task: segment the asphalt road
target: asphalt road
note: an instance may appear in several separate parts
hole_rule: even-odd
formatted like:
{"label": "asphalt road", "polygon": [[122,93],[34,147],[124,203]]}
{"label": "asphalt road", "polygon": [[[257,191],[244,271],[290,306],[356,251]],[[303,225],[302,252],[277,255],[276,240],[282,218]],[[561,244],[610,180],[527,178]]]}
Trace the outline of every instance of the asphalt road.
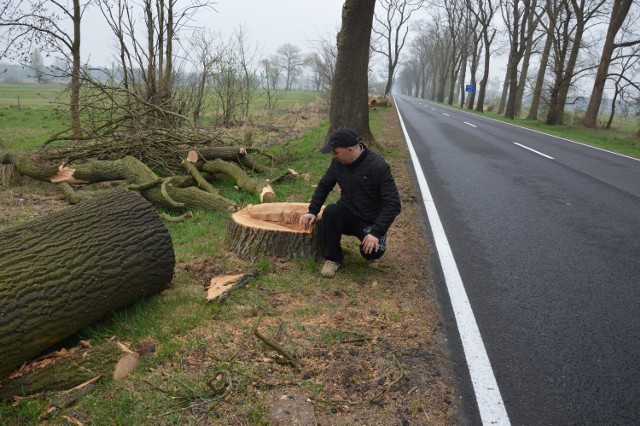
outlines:
{"label": "asphalt road", "polygon": [[[640,424],[640,161],[411,98],[395,97],[401,117],[427,181],[454,258],[508,417],[496,420],[481,414],[478,391],[473,388],[459,330],[438,256],[432,259],[443,320],[460,382],[464,424],[503,423],[518,425]],[[427,231],[433,241],[434,233]]]}

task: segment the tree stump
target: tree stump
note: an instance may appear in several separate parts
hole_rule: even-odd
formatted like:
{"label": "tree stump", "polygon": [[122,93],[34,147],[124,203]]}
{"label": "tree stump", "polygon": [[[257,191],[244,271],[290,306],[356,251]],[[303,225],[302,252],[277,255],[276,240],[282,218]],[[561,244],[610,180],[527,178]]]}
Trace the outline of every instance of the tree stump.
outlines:
{"label": "tree stump", "polygon": [[269,204],[252,205],[232,214],[227,228],[226,245],[241,258],[252,261],[261,256],[270,256],[288,260],[296,258],[320,258],[322,254],[323,244],[321,236],[321,212],[311,230],[306,231],[300,227],[299,220],[302,215],[308,212],[308,203],[267,203]]}
{"label": "tree stump", "polygon": [[0,233],[0,377],[44,350],[99,319],[145,296],[160,292],[172,281],[175,257],[170,236],[153,207],[139,193],[120,188],[74,206],[48,215]]}

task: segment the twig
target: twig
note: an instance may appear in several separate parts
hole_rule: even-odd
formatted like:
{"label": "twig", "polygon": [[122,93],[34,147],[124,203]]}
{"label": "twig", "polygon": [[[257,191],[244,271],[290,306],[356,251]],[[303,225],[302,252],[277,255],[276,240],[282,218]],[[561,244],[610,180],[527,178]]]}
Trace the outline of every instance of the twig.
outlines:
{"label": "twig", "polygon": [[182,160],[182,164],[185,168],[191,175],[202,189],[210,193],[218,194],[218,191],[209,183],[192,163],[186,160]]}
{"label": "twig", "polygon": [[164,179],[161,185],[161,193],[162,195],[168,203],[174,207],[184,207],[185,204],[174,200],[171,197],[168,193],[166,187],[168,184],[173,178],[174,177],[171,177]]}
{"label": "twig", "polygon": [[139,191],[149,189],[159,184],[163,183],[164,180],[161,178],[160,178],[141,184],[131,184],[127,185],[127,189],[131,190],[135,190]]}
{"label": "twig", "polygon": [[175,217],[165,213],[159,214],[160,218],[168,222],[175,223],[183,222],[187,220],[193,216],[192,212],[190,211],[187,212],[180,216]]}
{"label": "twig", "polygon": [[297,369],[299,370],[301,366],[298,360],[295,359],[290,353],[277,343],[267,338],[261,334],[258,330],[259,323],[261,322],[263,315],[261,315],[254,326],[253,330],[253,334],[267,345],[281,354]]}
{"label": "twig", "polygon": [[393,356],[392,354],[394,364],[398,367],[400,371],[400,375],[392,382],[387,386],[383,388],[380,392],[368,400],[369,403],[373,402],[380,397],[385,393],[393,386],[399,382],[404,376],[404,369],[402,365],[397,359],[394,354]]}

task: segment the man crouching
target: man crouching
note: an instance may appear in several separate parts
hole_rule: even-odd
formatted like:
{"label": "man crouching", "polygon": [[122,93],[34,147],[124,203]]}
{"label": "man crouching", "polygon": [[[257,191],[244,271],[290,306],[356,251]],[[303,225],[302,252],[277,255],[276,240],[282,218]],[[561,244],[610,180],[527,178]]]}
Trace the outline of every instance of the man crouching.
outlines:
{"label": "man crouching", "polygon": [[308,212],[300,217],[300,225],[306,229],[311,227],[328,195],[337,183],[341,190],[341,196],[337,203],[326,206],[322,215],[325,263],[321,271],[322,276],[329,278],[334,276],[344,257],[341,246],[341,235],[355,235],[361,242],[360,253],[374,268],[386,249],[387,231],[401,209],[398,191],[389,166],[382,157],[368,149],[354,130],[343,127],[335,130],[329,137],[327,144],[319,150],[323,153],[332,152],[333,159],[328,169],[320,180],[312,198]]}

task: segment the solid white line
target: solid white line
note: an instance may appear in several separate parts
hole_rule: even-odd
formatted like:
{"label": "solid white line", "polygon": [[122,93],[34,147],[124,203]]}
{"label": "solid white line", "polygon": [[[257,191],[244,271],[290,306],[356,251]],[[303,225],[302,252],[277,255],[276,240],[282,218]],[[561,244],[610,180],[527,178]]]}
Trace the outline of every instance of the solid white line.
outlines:
{"label": "solid white line", "polygon": [[476,128],[477,126],[471,123],[465,121],[464,124],[466,124],[472,127]]}
{"label": "solid white line", "polygon": [[398,105],[396,103],[396,109],[416,174],[424,203],[432,230],[436,247],[439,257],[463,347],[482,421],[484,425],[510,425],[510,423],[479,329],[447,238],[424,174],[403,121]]}
{"label": "solid white line", "polygon": [[553,160],[554,158],[550,156],[540,152],[536,150],[521,144],[516,142],[513,143],[523,148],[533,152],[544,157],[548,158]]}
{"label": "solid white line", "polygon": [[450,117],[450,115],[446,113],[444,113],[442,114],[448,117]]}

